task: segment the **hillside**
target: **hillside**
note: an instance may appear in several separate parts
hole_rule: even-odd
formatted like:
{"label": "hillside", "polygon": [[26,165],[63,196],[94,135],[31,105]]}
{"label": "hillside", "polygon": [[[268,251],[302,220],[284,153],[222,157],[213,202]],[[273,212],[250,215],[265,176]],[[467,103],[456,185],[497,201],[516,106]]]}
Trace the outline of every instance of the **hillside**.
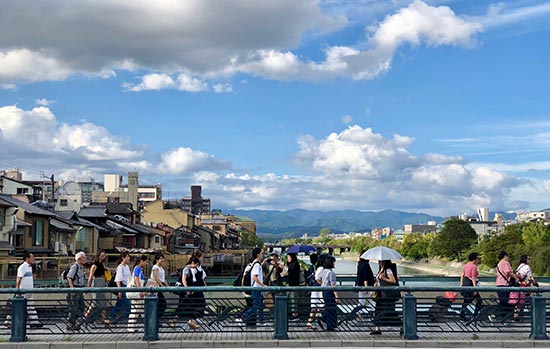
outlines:
{"label": "hillside", "polygon": [[265,238],[298,237],[306,233],[310,236],[318,235],[320,229],[325,227],[330,228],[332,232],[349,232],[354,231],[361,232],[380,227],[389,227],[393,229],[403,229],[404,224],[425,224],[430,221],[442,222],[444,218],[420,213],[412,213],[394,210],[386,210],[377,212],[371,211],[364,212],[352,210],[322,212],[324,211],[311,211],[299,209],[287,210],[289,211],[265,210],[225,210],[225,213],[242,216],[247,216],[256,221],[258,236]]}

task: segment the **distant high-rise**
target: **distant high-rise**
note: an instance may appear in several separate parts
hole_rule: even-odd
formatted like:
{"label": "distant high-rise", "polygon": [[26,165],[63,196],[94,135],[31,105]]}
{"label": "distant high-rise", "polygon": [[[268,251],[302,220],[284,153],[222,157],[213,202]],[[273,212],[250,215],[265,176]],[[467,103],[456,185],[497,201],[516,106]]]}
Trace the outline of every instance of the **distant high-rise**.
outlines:
{"label": "distant high-rise", "polygon": [[202,214],[206,214],[210,213],[211,209],[211,203],[210,199],[202,199],[202,187],[198,185],[192,185],[191,188],[191,198],[182,198],[182,209],[187,212],[198,215]]}
{"label": "distant high-rise", "polygon": [[479,220],[483,222],[488,221],[489,219],[489,208],[478,208],[478,212]]}

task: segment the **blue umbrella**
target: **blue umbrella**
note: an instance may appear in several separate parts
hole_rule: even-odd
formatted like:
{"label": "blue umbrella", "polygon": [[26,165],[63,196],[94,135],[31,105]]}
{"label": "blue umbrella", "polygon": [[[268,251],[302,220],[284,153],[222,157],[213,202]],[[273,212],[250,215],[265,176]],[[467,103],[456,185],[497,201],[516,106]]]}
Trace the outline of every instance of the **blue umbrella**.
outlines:
{"label": "blue umbrella", "polygon": [[309,245],[299,244],[297,245],[291,246],[286,252],[287,254],[294,253],[298,254],[299,253],[311,254],[312,253],[317,253],[317,248],[313,246]]}

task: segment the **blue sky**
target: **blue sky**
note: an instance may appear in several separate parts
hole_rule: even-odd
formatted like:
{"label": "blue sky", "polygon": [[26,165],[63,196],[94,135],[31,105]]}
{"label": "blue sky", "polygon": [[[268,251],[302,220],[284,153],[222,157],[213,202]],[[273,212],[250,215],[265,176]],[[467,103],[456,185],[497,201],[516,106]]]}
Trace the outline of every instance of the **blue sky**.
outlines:
{"label": "blue sky", "polygon": [[395,209],[444,215],[475,211],[476,207],[489,207],[493,210],[535,210],[549,207],[550,89],[550,1],[479,2],[473,1],[383,1],[285,0],[269,1],[231,0],[149,1],[105,0],[86,2],[61,1],[0,2],[0,170],[19,166],[27,179],[38,178],[41,171],[68,181],[86,175],[101,181],[105,173],[126,174],[130,169],[139,171],[141,184],[162,183],[165,197],[188,196],[190,184],[202,184],[204,196],[212,198],[214,208],[365,210]]}

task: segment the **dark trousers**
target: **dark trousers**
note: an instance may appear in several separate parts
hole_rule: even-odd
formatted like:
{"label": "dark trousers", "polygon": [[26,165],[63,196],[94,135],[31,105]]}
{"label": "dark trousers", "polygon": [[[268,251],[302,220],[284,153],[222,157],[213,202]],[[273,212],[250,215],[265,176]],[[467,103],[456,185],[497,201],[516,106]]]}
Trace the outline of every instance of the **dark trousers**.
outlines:
{"label": "dark trousers", "polygon": [[325,304],[323,313],[322,317],[322,321],[325,322],[327,330],[332,330],[336,328],[337,324],[337,308],[334,291],[323,291],[323,299]]}
{"label": "dark trousers", "polygon": [[482,307],[482,300],[480,295],[476,292],[464,292],[462,294],[464,298],[463,304],[461,309],[460,316],[462,318],[467,318],[469,314],[468,313],[468,308],[467,310],[468,305],[472,303],[473,302],[475,303],[475,307],[473,317],[476,317],[479,313]]}
{"label": "dark trousers", "polygon": [[69,309],[68,322],[69,326],[73,326],[77,325],[77,321],[82,323],[84,313],[86,306],[83,293],[69,293],[67,296],[68,305]]}
{"label": "dark trousers", "polygon": [[123,319],[127,321],[129,317],[131,310],[131,304],[130,300],[126,298],[126,295],[123,291],[122,296],[122,298],[117,298],[115,305],[111,311],[109,315],[110,318],[113,319],[117,316],[118,313],[122,311],[123,313],[122,315]]}
{"label": "dark trousers", "polygon": [[252,317],[256,317],[256,320],[262,323],[264,322],[263,303],[263,296],[261,291],[253,291],[252,294],[253,304],[252,308],[249,309],[243,313],[243,317],[245,321],[252,318]]}

